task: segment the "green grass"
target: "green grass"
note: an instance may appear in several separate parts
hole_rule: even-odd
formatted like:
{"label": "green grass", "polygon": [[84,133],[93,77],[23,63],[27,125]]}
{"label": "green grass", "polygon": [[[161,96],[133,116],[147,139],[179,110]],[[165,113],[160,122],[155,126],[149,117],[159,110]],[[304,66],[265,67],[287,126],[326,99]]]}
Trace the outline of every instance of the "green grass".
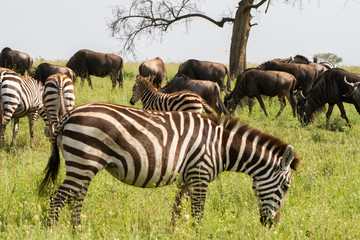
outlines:
{"label": "green grass", "polygon": [[[360,118],[353,105],[345,104],[346,111],[353,128],[348,128],[340,115],[339,110],[335,108],[328,126],[325,122],[325,113],[321,113],[310,126],[303,127],[292,115],[289,103],[279,118],[274,118],[280,106],[276,98],[264,101],[270,117],[266,119],[258,103],[254,107],[252,116],[249,116],[247,108],[239,109],[235,112],[240,120],[274,135],[293,145],[302,161],[301,171],[293,173],[291,187],[286,198],[281,220],[277,226],[270,229],[264,227],[260,224],[257,204],[251,189],[251,180],[247,175],[239,173],[222,173],[218,179],[211,183],[205,206],[204,219],[198,224],[190,217],[190,203],[187,204],[176,230],[170,227],[171,211],[175,193],[175,185],[156,189],[142,189],[129,186],[118,181],[105,171],[100,172],[92,182],[84,203],[81,229],[74,232],[70,222],[70,214],[67,206],[61,213],[59,222],[55,227],[49,228],[45,226],[45,218],[49,203],[50,190],[40,196],[36,193],[50,154],[50,145],[43,133],[43,120],[36,121],[35,146],[30,149],[29,142],[28,123],[26,118],[20,119],[20,130],[14,146],[9,148],[12,124],[8,126],[6,133],[6,148],[0,152],[0,239],[359,239],[360,205],[360,166],[359,162],[360,150]],[[126,63],[124,68],[125,80],[123,89],[111,89],[111,82],[109,78],[92,77],[94,90],[90,89],[86,82],[83,88],[77,83],[76,88],[77,105],[93,101],[102,101],[128,105],[132,92],[132,85],[137,72],[138,63]],[[178,64],[167,64],[169,80],[175,75]],[[65,175],[63,160],[62,167],[57,187]],[[360,72],[359,67],[351,67],[351,71]],[[136,107],[141,107],[139,102]]]}

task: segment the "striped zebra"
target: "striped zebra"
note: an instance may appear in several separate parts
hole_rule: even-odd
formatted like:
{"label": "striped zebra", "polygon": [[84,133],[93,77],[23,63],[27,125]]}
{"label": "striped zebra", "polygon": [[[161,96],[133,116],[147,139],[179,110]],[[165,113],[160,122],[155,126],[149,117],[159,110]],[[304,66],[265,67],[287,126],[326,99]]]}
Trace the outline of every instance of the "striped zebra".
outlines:
{"label": "striped zebra", "polygon": [[176,181],[179,189],[173,208],[172,223],[175,223],[180,213],[182,196],[190,194],[192,215],[198,219],[202,218],[207,190],[210,182],[214,180],[220,173],[225,171],[244,172],[253,178],[252,188],[258,200],[262,224],[267,225],[279,220],[278,211],[283,207],[285,195],[290,186],[291,173],[290,168],[297,170],[300,162],[299,158],[295,155],[293,147],[272,136],[268,135],[246,125],[242,125],[236,120],[228,120],[218,124],[199,114],[179,111],[170,112],[146,110],[106,103],[89,103],[74,108],[58,124],[52,143],[52,152],[46,170],[46,174],[40,186],[40,193],[51,181],[56,184],[60,161],[58,146],[60,146],[66,166],[66,178],[51,198],[48,216],[48,224],[54,224],[58,220],[60,211],[66,203],[70,204],[72,212],[72,222],[75,226],[80,224],[80,215],[83,202],[90,183],[97,173],[104,169],[119,180],[127,184],[144,188],[150,188],[168,185]]}
{"label": "striped zebra", "polygon": [[133,93],[130,102],[133,106],[138,100],[141,100],[144,109],[150,110],[169,111],[186,111],[198,113],[201,113],[203,109],[208,113],[216,115],[216,112],[197,94],[193,92],[189,91],[182,91],[171,93],[163,93],[158,91],[147,79],[140,75],[136,77],[135,83],[133,87]]}
{"label": "striped zebra", "polygon": [[13,136],[10,146],[13,146],[19,127],[18,129],[19,118],[28,116],[30,129],[30,142],[32,147],[34,140],[34,124],[39,112],[46,122],[46,115],[43,109],[42,99],[43,85],[38,81],[28,76],[20,76],[11,70],[1,69],[0,74],[2,81],[0,91],[0,148],[3,148],[5,142],[4,135],[7,125],[12,117],[14,121]]}
{"label": "striped zebra", "polygon": [[45,84],[43,96],[43,100],[45,111],[47,115],[48,120],[46,130],[46,134],[49,138],[54,131],[54,127],[63,116],[74,107],[75,103],[74,85],[71,79],[67,75],[58,73],[48,77],[45,81]]}

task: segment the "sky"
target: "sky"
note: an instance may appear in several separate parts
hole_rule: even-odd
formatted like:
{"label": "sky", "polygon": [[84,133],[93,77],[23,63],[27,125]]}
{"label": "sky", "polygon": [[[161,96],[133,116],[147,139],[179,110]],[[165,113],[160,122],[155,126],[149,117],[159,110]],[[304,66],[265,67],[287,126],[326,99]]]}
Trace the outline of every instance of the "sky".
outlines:
{"label": "sky", "polygon": [[[49,61],[56,60],[67,60],[77,51],[81,49],[88,49],[99,52],[119,53],[123,44],[111,36],[108,24],[113,17],[112,12],[114,6],[119,5],[128,7],[131,0],[64,0],[60,1],[48,0],[0,0],[0,22],[1,26],[0,37],[0,50],[7,47],[27,53],[35,59],[42,58]],[[273,0],[266,14],[264,6],[252,12],[253,17],[252,23],[258,23],[251,28],[247,48],[247,61],[253,63],[260,63],[275,58],[283,58],[300,54],[312,59],[315,53],[333,53],[343,58],[342,65],[360,65],[360,0],[302,0],[302,6],[285,4],[280,0]],[[172,27],[164,36],[161,42],[155,41],[150,37],[143,37],[136,40],[136,47],[138,54],[136,59],[130,55],[123,55],[124,61],[135,61],[139,62],[159,56],[166,62],[182,62],[192,58],[217,62],[228,64],[232,29],[232,24],[226,24],[222,29],[203,19],[194,19],[187,30],[182,21]],[[200,10],[217,20],[230,13],[234,17],[239,0],[196,0]]]}

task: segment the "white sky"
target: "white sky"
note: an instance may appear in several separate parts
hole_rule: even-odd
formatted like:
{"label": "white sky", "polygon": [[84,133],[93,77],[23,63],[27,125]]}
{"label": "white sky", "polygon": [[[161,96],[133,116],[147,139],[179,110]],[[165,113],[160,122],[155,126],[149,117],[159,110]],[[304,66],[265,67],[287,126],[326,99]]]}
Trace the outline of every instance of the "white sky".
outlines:
{"label": "white sky", "polygon": [[[68,60],[77,50],[85,48],[96,51],[119,53],[122,44],[112,36],[107,27],[107,22],[112,16],[112,6],[119,5],[127,6],[130,0],[64,0],[60,1],[48,0],[0,0],[0,50],[7,47],[28,53],[34,58],[42,57],[48,60]],[[273,0],[268,12],[264,13],[265,6],[253,13],[254,18],[251,22],[259,24],[251,28],[247,51],[248,62],[259,63],[273,58],[293,56],[297,54],[301,54],[311,59],[314,54],[331,52],[343,58],[343,65],[360,65],[360,0],[302,0],[303,4],[301,10],[298,5],[294,7],[282,3],[284,0]],[[187,35],[185,25],[179,22],[166,34],[161,43],[154,41],[147,37],[137,40],[137,49],[140,54],[137,61],[141,61],[159,56],[166,62],[181,62],[191,58],[225,63],[229,63],[229,52],[232,28],[232,24],[226,24],[224,28],[220,28],[204,20],[193,20]],[[220,20],[222,16],[232,11],[234,18],[236,5],[241,0],[198,0],[201,10],[215,19]],[[135,61],[131,56],[126,57],[122,56],[127,61]]]}

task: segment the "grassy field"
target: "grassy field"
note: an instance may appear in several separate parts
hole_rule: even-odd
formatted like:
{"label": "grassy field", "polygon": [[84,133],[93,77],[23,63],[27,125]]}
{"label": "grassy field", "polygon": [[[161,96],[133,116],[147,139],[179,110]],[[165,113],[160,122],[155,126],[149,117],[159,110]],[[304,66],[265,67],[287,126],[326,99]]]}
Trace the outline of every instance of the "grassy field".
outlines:
{"label": "grassy field", "polygon": [[[289,103],[280,118],[274,118],[280,106],[276,98],[264,101],[270,117],[266,119],[258,103],[254,107],[252,117],[248,113],[248,109],[238,109],[235,113],[240,120],[274,135],[293,145],[302,161],[302,166],[299,172],[293,172],[291,188],[286,198],[281,220],[276,226],[270,229],[262,226],[259,221],[260,217],[255,197],[251,191],[251,178],[241,173],[224,173],[215,181],[211,183],[205,206],[204,219],[198,224],[190,216],[190,204],[187,204],[176,230],[170,227],[171,210],[175,194],[175,185],[156,189],[142,189],[129,186],[118,181],[105,171],[100,172],[91,184],[83,206],[81,230],[74,232],[70,222],[70,213],[67,207],[62,211],[58,225],[51,228],[45,227],[45,218],[48,207],[51,190],[39,196],[37,190],[50,154],[50,145],[43,133],[44,122],[40,119],[36,121],[35,146],[30,148],[27,118],[20,119],[20,130],[14,146],[9,148],[12,132],[12,124],[8,126],[5,136],[6,140],[6,148],[0,151],[0,239],[360,239],[359,223],[360,219],[360,147],[360,117],[352,105],[345,104],[346,112],[353,127],[349,128],[340,116],[339,110],[335,107],[329,126],[325,122],[325,113],[320,114],[312,124],[304,128],[292,115]],[[138,63],[126,63],[124,71],[124,88],[112,90],[110,78],[92,77],[94,90],[90,89],[86,82],[83,88],[77,83],[76,88],[77,106],[94,100],[128,105],[132,92],[132,85],[137,72]],[[178,64],[167,64],[169,80],[176,74]],[[59,185],[65,174],[63,160],[61,166]],[[360,72],[360,67],[344,67],[352,71]],[[136,107],[141,107],[139,102]]]}

